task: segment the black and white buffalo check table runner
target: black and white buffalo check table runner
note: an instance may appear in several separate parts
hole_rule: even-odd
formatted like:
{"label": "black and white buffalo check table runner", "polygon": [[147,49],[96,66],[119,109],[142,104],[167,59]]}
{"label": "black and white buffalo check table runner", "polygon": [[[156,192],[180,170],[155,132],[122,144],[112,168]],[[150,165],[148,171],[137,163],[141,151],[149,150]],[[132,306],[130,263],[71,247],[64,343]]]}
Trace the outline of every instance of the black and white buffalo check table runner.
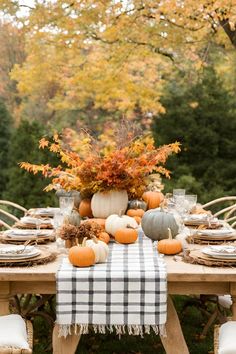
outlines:
{"label": "black and white buffalo check table runner", "polygon": [[159,256],[151,241],[140,232],[139,239],[135,244],[123,245],[113,242],[109,244],[109,256],[107,262],[84,268],[77,268],[72,266],[66,256],[62,261],[61,265],[57,273],[57,323],[60,329],[60,336],[67,336],[71,330],[71,325],[75,325],[72,330],[79,334],[86,334],[91,327],[96,332],[102,333],[114,331],[118,334],[127,333],[137,335],[149,334],[151,327],[156,334],[164,334],[166,318],[167,302],[167,291],[166,266],[163,258]]}

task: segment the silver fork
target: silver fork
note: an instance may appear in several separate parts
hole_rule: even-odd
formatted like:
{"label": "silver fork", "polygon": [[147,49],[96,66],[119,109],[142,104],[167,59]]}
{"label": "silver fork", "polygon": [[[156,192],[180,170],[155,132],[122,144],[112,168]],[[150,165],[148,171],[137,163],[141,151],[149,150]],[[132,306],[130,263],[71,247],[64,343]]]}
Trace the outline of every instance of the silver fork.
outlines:
{"label": "silver fork", "polygon": [[32,240],[31,239],[27,240],[26,240],[23,245],[25,247],[21,249],[17,251],[16,250],[16,254],[20,254],[24,252],[28,244],[29,245],[30,244]]}

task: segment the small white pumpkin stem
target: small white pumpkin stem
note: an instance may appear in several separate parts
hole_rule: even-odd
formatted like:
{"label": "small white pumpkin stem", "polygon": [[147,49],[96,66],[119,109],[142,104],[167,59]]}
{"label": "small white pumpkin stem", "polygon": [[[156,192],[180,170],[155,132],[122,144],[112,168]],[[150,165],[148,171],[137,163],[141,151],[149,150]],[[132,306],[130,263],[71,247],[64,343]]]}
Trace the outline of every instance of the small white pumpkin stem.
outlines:
{"label": "small white pumpkin stem", "polygon": [[166,204],[166,199],[164,198],[162,202],[161,202],[159,206],[161,209],[162,210],[165,208]]}
{"label": "small white pumpkin stem", "polygon": [[123,210],[122,208],[119,212],[118,216],[121,217],[122,217],[122,216],[124,213],[123,214]]}
{"label": "small white pumpkin stem", "polygon": [[171,240],[173,239],[171,230],[172,229],[168,228],[168,239]]}
{"label": "small white pumpkin stem", "polygon": [[98,242],[98,241],[97,237],[93,236],[90,238],[94,241],[93,242],[97,244]]}
{"label": "small white pumpkin stem", "polygon": [[83,240],[82,245],[81,243],[81,247],[86,247],[86,242],[87,238],[86,236]]}
{"label": "small white pumpkin stem", "polygon": [[137,229],[129,224],[125,227],[128,228],[133,229]]}

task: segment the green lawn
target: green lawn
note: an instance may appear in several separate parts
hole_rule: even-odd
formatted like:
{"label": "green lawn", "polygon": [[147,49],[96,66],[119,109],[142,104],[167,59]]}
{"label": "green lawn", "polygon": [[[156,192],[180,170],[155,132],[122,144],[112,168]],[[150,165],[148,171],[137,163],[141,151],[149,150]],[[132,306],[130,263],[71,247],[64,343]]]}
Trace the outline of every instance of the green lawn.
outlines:
{"label": "green lawn", "polygon": [[[81,354],[148,354],[152,352],[157,353],[164,354],[165,352],[160,341],[159,337],[154,334],[146,335],[142,338],[134,336],[125,335],[120,338],[113,334],[101,335],[90,334],[92,335],[83,335],[76,353]],[[174,299],[176,307],[180,317],[184,334],[191,354],[206,354],[213,353],[213,328],[210,329],[206,338],[201,340],[198,339],[198,336],[201,332],[203,327],[207,320],[207,317],[195,306],[189,306],[183,314],[183,307],[189,297],[183,296],[175,296]],[[49,347],[49,328],[41,318],[37,317],[34,321],[34,331],[35,337],[34,354],[52,353]]]}

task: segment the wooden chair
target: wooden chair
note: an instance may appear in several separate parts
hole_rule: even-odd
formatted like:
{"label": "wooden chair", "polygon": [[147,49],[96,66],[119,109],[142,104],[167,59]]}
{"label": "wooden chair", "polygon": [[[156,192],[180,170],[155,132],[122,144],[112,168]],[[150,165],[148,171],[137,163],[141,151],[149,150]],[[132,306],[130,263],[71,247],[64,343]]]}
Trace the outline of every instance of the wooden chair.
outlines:
{"label": "wooden chair", "polygon": [[[233,227],[236,228],[236,196],[226,196],[224,197],[218,198],[208,202],[202,205],[203,208],[212,212],[213,216],[225,221]],[[222,296],[212,295],[215,296],[216,306],[215,310],[210,317],[203,331],[205,336],[210,326],[214,323],[217,318],[222,324],[226,319],[226,314],[224,313],[230,306],[230,299],[227,300],[225,306],[221,301]],[[218,333],[219,331],[219,327],[216,327],[215,332]],[[215,341],[218,343],[218,340]]]}
{"label": "wooden chair", "polygon": [[[205,209],[213,211],[213,216],[217,217],[224,220],[228,223],[233,227],[235,227],[236,225],[236,196],[227,196],[219,198],[218,198],[211,201],[201,206]],[[215,211],[214,212],[215,208],[219,209]],[[223,207],[220,206],[223,205]]]}
{"label": "wooden chair", "polygon": [[[226,300],[222,301],[223,296],[213,295],[200,295],[200,297],[195,298],[191,297],[186,303],[186,307],[190,306],[191,304],[198,307],[197,308],[204,314],[208,317],[208,319],[199,337],[201,339],[205,338],[207,333],[210,328],[216,321],[221,324],[227,321],[227,313],[231,305],[231,297],[227,298]],[[231,227],[236,227],[236,196],[226,196],[219,198],[215,199],[201,206],[203,208],[211,211],[213,216],[217,217],[225,221],[231,225]],[[213,311],[211,312],[207,311],[207,304],[213,304]]]}
{"label": "wooden chair", "polygon": [[0,228],[1,226],[8,229],[11,229],[11,225],[12,221],[14,223],[19,221],[19,218],[7,210],[5,210],[9,207],[20,211],[24,213],[28,212],[27,211],[27,209],[16,203],[10,201],[4,200],[0,200],[0,215],[3,216],[4,220],[1,217],[0,220]]}

